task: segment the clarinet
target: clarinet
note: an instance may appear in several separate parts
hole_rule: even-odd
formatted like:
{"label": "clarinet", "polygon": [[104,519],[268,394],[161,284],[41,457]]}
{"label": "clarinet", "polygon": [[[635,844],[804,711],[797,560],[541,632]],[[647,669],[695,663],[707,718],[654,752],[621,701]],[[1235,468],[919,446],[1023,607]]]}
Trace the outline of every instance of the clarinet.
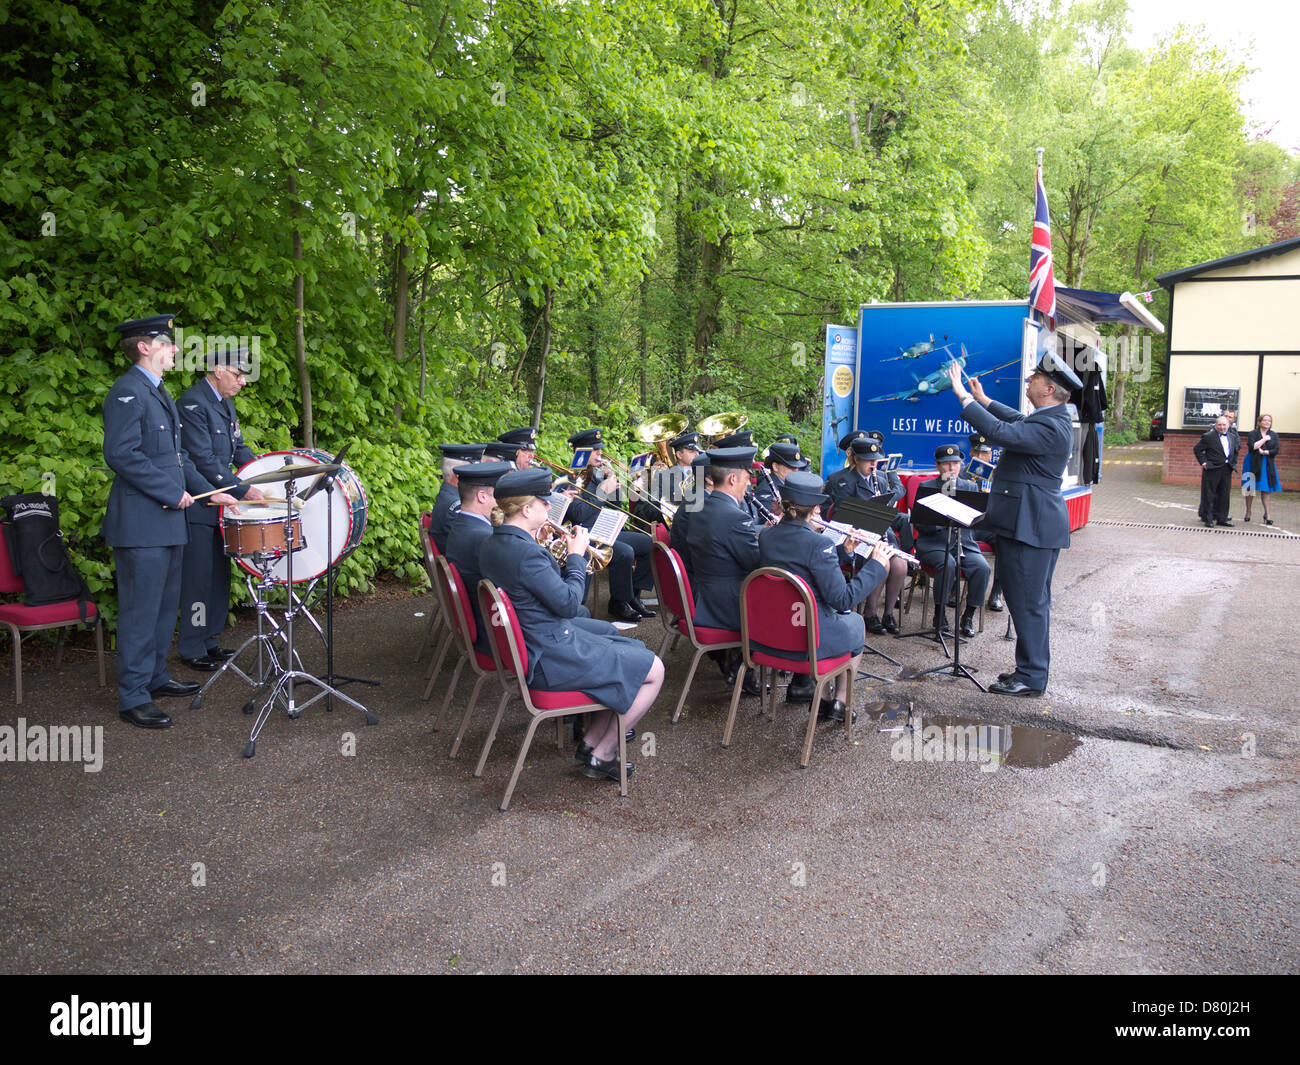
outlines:
{"label": "clarinet", "polygon": [[[780,522],[780,517],[769,510],[761,501],[755,492],[753,501],[764,519],[765,524],[769,526]],[[767,481],[768,485],[772,492],[773,500],[778,506],[781,502],[781,497],[772,477],[770,471],[766,465],[762,465],[760,468]]]}

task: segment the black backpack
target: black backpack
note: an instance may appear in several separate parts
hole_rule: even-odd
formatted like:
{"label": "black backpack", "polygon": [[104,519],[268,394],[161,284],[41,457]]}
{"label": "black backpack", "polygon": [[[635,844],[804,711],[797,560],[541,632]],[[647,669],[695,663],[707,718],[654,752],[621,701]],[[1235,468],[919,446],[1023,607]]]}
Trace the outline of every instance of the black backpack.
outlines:
{"label": "black backpack", "polygon": [[48,605],[74,599],[78,601],[81,622],[89,626],[94,623],[87,620],[87,604],[91,602],[88,586],[71,561],[59,525],[57,498],[39,493],[26,493],[0,498],[0,507],[5,511],[4,530],[14,571],[23,579],[25,587],[24,603],[29,606]]}

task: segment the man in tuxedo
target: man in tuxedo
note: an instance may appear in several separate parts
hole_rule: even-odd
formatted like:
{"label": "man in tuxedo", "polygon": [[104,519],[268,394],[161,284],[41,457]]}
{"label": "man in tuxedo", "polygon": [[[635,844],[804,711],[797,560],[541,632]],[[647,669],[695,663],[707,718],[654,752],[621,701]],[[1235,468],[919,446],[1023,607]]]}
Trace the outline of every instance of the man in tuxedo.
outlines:
{"label": "man in tuxedo", "polygon": [[1202,469],[1201,493],[1198,514],[1204,525],[1233,526],[1228,514],[1232,473],[1237,461],[1240,444],[1239,437],[1232,431],[1230,418],[1221,414],[1213,427],[1200,438],[1194,447],[1194,454]]}

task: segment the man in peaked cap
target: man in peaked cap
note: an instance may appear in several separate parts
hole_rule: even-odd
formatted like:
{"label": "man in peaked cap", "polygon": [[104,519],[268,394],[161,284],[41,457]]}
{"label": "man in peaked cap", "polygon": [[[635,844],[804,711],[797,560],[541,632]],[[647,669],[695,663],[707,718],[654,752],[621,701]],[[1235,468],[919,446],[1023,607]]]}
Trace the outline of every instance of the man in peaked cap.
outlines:
{"label": "man in peaked cap", "polygon": [[457,488],[458,480],[455,471],[456,467],[482,461],[486,444],[444,444],[439,446],[442,454],[441,467],[443,482],[436,496],[432,511],[430,534],[440,553],[445,553],[447,536],[453,512],[461,506]]}
{"label": "man in peaked cap", "polygon": [[[735,631],[740,629],[739,592],[744,579],[759,566],[758,526],[744,506],[744,496],[749,484],[749,472],[756,449],[751,447],[713,448],[707,453],[713,489],[698,513],[692,516],[687,536],[693,569],[692,576],[697,625]],[[729,682],[734,682],[740,656],[733,652],[728,662],[718,662]],[[751,670],[744,683],[744,691],[752,696],[762,694],[758,680]]]}
{"label": "man in peaked cap", "polygon": [[1017,630],[1016,670],[1002,675],[989,691],[1016,696],[1038,696],[1046,689],[1050,660],[1050,614],[1051,582],[1060,549],[1069,547],[1069,517],[1061,491],[1061,480],[1069,460],[1073,442],[1072,420],[1066,407],[1071,391],[1083,385],[1073,370],[1049,350],[1026,380],[1026,396],[1034,411],[1028,416],[990,399],[974,377],[968,390],[955,363],[949,367],[949,378],[966,422],[1002,449],[982,527],[998,536],[998,566],[1005,600]]}
{"label": "man in peaked cap", "polygon": [[527,469],[531,467],[537,448],[538,428],[534,426],[525,426],[511,429],[499,435],[498,440],[503,443],[516,444],[519,448],[514,458],[516,469]]}
{"label": "man in peaked cap", "polygon": [[684,498],[682,485],[690,474],[693,460],[701,454],[698,431],[685,431],[669,441],[667,447],[673,456],[675,464],[666,468],[660,467],[652,470],[649,481],[649,498],[637,504],[634,510],[635,516],[649,524],[667,520],[658,505],[659,500],[680,508]]}
{"label": "man in peaked cap", "polygon": [[888,479],[881,480],[876,477],[877,463],[885,458],[880,444],[864,433],[849,442],[849,465],[826,478],[824,490],[836,505],[845,498],[873,499],[883,494],[890,495]]}
{"label": "man in peaked cap", "polygon": [[[508,461],[486,461],[456,467],[455,471],[460,505],[451,518],[448,531],[446,557],[455,567],[464,585],[476,625],[475,648],[485,655],[491,655],[488,634],[484,627],[478,604],[478,584],[481,577],[479,566],[479,552],[484,540],[492,535],[491,513],[495,503],[495,484],[513,468]],[[545,490],[549,492],[549,477],[545,477]]]}
{"label": "man in peaked cap", "polygon": [[498,440],[487,443],[484,448],[483,457],[485,461],[502,461],[507,463],[513,468],[518,468],[517,457],[522,448],[519,444],[504,442]]}
{"label": "man in peaked cap", "polygon": [[[175,682],[165,666],[177,621],[183,556],[190,530],[183,511],[195,504],[194,496],[214,488],[197,470],[182,447],[182,418],[162,383],[162,375],[174,367],[177,348],[172,338],[173,316],[165,313],[116,325],[122,351],[134,363],[109,389],[103,407],[105,462],[115,473],[100,534],[113,549],[118,589],[118,682],[120,718],[139,728],[169,728],[172,719],[154,704],[156,698],[195,695],[198,684]],[[222,492],[211,497],[214,504],[235,504],[235,497]]]}
{"label": "man in peaked cap", "polygon": [[692,479],[686,492],[684,502],[679,508],[669,531],[669,546],[679,553],[688,576],[693,575],[693,567],[688,540],[688,532],[692,518],[698,514],[713,486],[709,474],[709,460],[706,453],[701,453],[692,461],[691,468]]}
{"label": "man in peaked cap", "polygon": [[[227,487],[229,495],[251,503],[265,498],[258,486],[235,486],[234,470],[254,460],[255,455],[244,442],[233,401],[253,370],[249,348],[242,346],[226,351],[214,351],[209,355],[207,373],[181,395],[179,403],[182,420],[182,443],[199,473],[215,487]],[[182,565],[178,651],[181,661],[192,670],[214,672],[233,653],[219,645],[228,615],[231,563],[227,557],[216,508],[199,505],[186,508],[189,534]]]}
{"label": "man in peaked cap", "polygon": [[[947,527],[926,523],[922,517],[930,511],[925,506],[913,510],[912,524],[916,534],[916,552],[921,561],[935,570],[935,606],[934,627],[945,635],[951,635],[944,606],[948,601],[958,576],[956,548],[949,549],[949,531]],[[972,639],[976,634],[974,623],[975,612],[989,585],[990,569],[981,552],[973,530],[964,528],[960,531],[962,552],[961,575],[969,581],[967,605],[960,622],[960,635]],[[964,456],[958,446],[950,444],[936,448],[935,461],[942,481],[954,481],[956,490],[979,491],[975,482],[959,478]]]}

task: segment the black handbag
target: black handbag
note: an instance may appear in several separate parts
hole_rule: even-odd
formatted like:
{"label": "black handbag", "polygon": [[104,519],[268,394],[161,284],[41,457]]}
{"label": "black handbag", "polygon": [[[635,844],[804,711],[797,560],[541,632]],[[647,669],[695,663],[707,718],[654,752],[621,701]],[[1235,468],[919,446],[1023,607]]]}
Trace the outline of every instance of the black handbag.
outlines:
{"label": "black handbag", "polygon": [[74,599],[78,600],[80,621],[88,626],[94,623],[87,620],[87,605],[92,602],[87,585],[70,558],[59,524],[57,498],[39,493],[27,493],[0,498],[0,507],[4,512],[4,531],[13,567],[25,584],[24,604],[30,606],[50,605]]}

